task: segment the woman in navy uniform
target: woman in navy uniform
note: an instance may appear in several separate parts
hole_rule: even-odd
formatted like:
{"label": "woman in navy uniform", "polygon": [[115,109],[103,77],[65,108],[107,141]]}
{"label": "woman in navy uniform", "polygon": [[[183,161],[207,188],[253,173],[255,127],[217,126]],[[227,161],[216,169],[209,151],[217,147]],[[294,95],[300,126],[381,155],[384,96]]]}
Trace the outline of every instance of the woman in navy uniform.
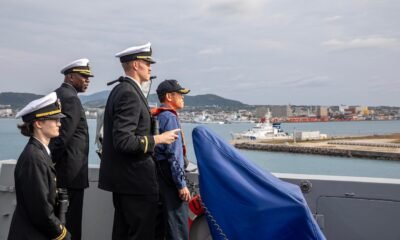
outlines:
{"label": "woman in navy uniform", "polygon": [[61,108],[55,92],[31,102],[18,113],[16,117],[21,117],[24,123],[18,126],[22,134],[30,138],[19,158],[16,165],[14,176],[16,192],[17,204],[12,220],[8,238],[9,240],[28,239],[33,239],[37,240],[46,239],[70,239],[70,235],[65,227],[56,215],[57,203],[56,177],[48,146],[50,139],[59,135],[60,119],[65,116],[61,113]]}

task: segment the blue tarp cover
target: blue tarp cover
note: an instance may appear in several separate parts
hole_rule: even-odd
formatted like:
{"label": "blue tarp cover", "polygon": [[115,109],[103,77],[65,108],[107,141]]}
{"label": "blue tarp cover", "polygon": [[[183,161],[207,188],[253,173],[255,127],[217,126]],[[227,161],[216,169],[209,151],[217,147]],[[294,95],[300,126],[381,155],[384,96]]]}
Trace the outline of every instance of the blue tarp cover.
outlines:
{"label": "blue tarp cover", "polygon": [[202,200],[216,223],[213,223],[209,215],[207,218],[213,239],[224,239],[223,234],[229,239],[249,240],[264,239],[278,240],[283,239],[326,239],[316,223],[298,186],[282,181],[271,174],[261,169],[243,156],[233,147],[205,126],[198,126],[193,130],[192,137],[199,170],[199,181]]}

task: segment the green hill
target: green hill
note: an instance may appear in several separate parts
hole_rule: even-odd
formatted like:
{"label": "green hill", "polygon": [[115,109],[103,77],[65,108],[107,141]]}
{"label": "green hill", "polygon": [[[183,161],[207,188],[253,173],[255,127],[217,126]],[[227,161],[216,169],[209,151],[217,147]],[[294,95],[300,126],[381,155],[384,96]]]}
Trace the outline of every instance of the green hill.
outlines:
{"label": "green hill", "polygon": [[0,104],[3,105],[11,105],[12,110],[13,109],[19,109],[23,107],[31,101],[39,98],[43,96],[44,95],[40,95],[29,93],[22,93],[6,92],[2,92],[4,93],[0,93]]}
{"label": "green hill", "polygon": [[[204,95],[199,95],[195,96],[185,95],[185,107],[206,107],[227,108],[245,108],[249,106],[238,101],[234,100],[227,99],[213,94],[206,94]],[[102,91],[102,92],[91,94],[93,95],[82,96],[80,97],[83,103],[86,107],[100,107],[105,106],[107,98],[109,94],[109,91]],[[150,94],[148,99],[149,103],[155,103],[160,104],[158,98],[156,94]]]}
{"label": "green hill", "polygon": [[[227,99],[213,94],[206,94],[204,95],[199,95],[195,96],[187,95],[185,97],[185,108],[212,108],[233,109],[246,108],[250,106],[241,102],[234,100]],[[11,105],[12,109],[18,109],[25,106],[29,102],[38,98],[42,97],[44,95],[40,95],[28,93],[23,93],[5,92],[0,94],[0,105]],[[103,91],[88,95],[80,95],[80,98],[84,106],[92,108],[97,107],[104,107],[106,103],[110,91]],[[148,99],[149,99],[149,103],[155,103],[160,104],[158,98],[156,94],[151,94]]]}

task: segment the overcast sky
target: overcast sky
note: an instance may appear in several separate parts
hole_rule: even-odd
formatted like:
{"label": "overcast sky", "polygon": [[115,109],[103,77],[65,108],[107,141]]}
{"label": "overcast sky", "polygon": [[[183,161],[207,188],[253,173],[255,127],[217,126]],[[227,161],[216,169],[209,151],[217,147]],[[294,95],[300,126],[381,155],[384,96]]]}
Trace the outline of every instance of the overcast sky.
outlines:
{"label": "overcast sky", "polygon": [[252,0],[178,0],[108,1],[0,0],[0,92],[10,91],[43,94],[50,92],[61,84],[63,77],[59,72],[64,65],[78,58],[89,58],[95,76],[92,80],[87,95],[110,88],[105,84],[123,74],[119,61],[114,54],[128,47],[151,42],[156,63],[152,68],[152,74],[158,77],[153,84],[152,93],[161,80],[173,78],[192,90],[191,95],[211,93],[250,104],[294,104],[323,105],[354,104],[376,106],[381,105],[400,106],[400,1],[396,0]]}

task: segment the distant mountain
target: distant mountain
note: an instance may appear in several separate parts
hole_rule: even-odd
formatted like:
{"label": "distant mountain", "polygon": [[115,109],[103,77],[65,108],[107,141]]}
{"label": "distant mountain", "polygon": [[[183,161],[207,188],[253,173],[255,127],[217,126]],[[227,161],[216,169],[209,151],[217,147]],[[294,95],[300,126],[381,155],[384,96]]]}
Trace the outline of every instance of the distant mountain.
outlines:
{"label": "distant mountain", "polygon": [[[224,107],[233,108],[241,108],[250,106],[235,100],[226,99],[213,94],[206,94],[204,95],[191,96],[189,95],[185,96],[185,106],[190,107],[219,107],[226,108]],[[105,106],[107,98],[110,92],[111,91],[103,91],[90,95],[83,96],[85,95],[80,96],[82,103],[87,107],[100,107]],[[158,98],[156,94],[150,94],[148,99],[149,103],[155,103],[160,104]]]}
{"label": "distant mountain", "polygon": [[[229,108],[245,108],[249,106],[238,101],[234,100],[227,99],[213,94],[207,94],[203,95],[191,96],[189,95],[185,96],[185,107],[206,107]],[[5,92],[0,94],[0,105],[11,105],[12,109],[17,109],[23,107],[28,103],[33,100],[38,99],[44,95],[40,95],[28,93],[23,93]],[[83,105],[90,108],[100,107],[104,107],[106,103],[110,91],[106,90],[89,95],[79,95]],[[156,94],[150,94],[149,98],[149,103],[155,103],[160,104],[158,98]]]}
{"label": "distant mountain", "polygon": [[4,93],[0,93],[0,104],[3,105],[11,105],[12,110],[13,109],[19,109],[23,107],[33,100],[37,99],[43,96],[44,95],[40,95],[29,93],[22,93],[6,92],[2,92]]}
{"label": "distant mountain", "polygon": [[206,95],[189,96],[185,96],[185,104],[186,106],[197,107],[242,107],[249,106],[238,101],[234,100],[227,99],[213,94],[204,94]]}
{"label": "distant mountain", "polygon": [[[100,92],[99,92],[89,95],[79,95],[80,98],[82,103],[84,104],[92,102],[100,101],[100,102],[104,100],[105,99],[107,99],[110,92],[110,90],[105,90]],[[104,102],[105,104],[105,101]]]}

